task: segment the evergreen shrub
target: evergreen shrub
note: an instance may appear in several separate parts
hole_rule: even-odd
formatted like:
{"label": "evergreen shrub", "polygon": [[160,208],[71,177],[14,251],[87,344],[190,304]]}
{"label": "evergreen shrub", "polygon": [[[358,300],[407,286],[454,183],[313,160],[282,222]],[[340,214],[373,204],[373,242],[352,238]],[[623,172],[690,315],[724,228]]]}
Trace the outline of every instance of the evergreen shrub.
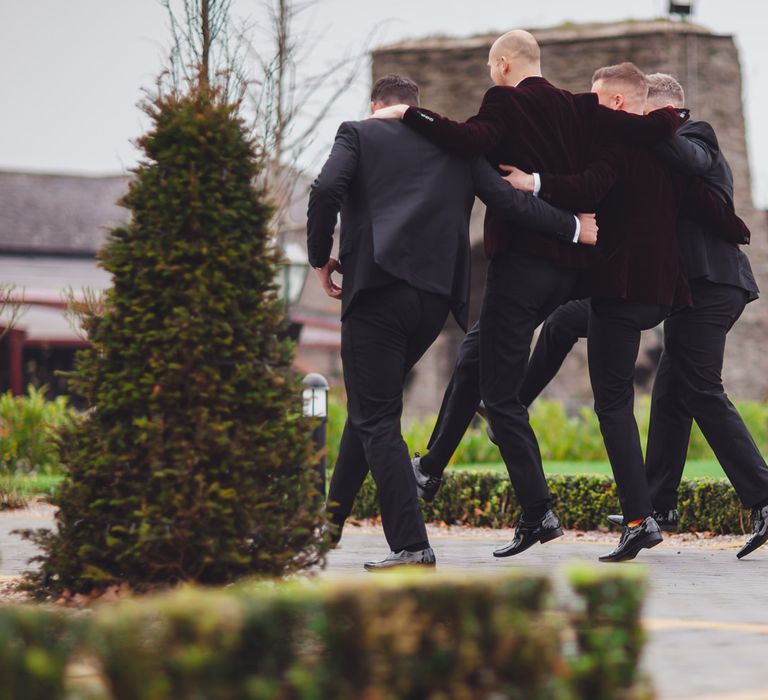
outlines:
{"label": "evergreen shrub", "polygon": [[99,259],[114,281],[98,314],[94,308],[83,316],[91,347],[80,352],[70,384],[91,406],[84,418],[62,434],[61,459],[68,472],[57,496],[56,530],[31,535],[44,551],[38,581],[51,590],[87,591],[125,581],[135,589],[186,581],[221,584],[249,574],[281,575],[322,561],[326,546],[318,531],[323,518],[311,468],[310,426],[301,416],[301,386],[291,367],[293,345],[278,338],[286,323],[274,281],[278,256],[272,244],[269,226],[271,211],[262,192],[254,187],[259,163],[236,104],[217,89],[198,84],[183,92],[165,91],[145,106],[153,127],[138,142],[144,154],[122,204],[132,212],[129,225],[112,230]]}
{"label": "evergreen shrub", "polygon": [[[409,572],[346,582],[307,582],[275,585],[245,584],[216,590],[192,588],[100,606],[92,615],[21,606],[0,608],[0,633],[6,633],[0,648],[2,679],[47,670],[56,683],[49,695],[34,694],[44,685],[13,685],[31,692],[3,697],[55,700],[78,696],[75,680],[83,687],[83,670],[89,667],[89,696],[107,700],[232,700],[357,700],[364,698],[387,700],[493,700],[500,697],[530,700],[601,700],[609,698],[645,698],[636,665],[643,638],[638,614],[645,583],[631,567],[618,570],[581,573],[575,581],[576,611],[561,609],[551,595],[552,583],[547,577],[527,571],[480,577]],[[47,636],[21,634],[17,620],[35,615],[37,631],[48,631]],[[64,671],[73,660],[80,662],[79,679]]]}
{"label": "evergreen shrub", "polygon": [[573,682],[578,696],[592,700],[615,700],[619,698],[654,697],[648,679],[639,674],[639,660],[646,637],[639,620],[646,591],[646,576],[640,567],[629,565],[618,571],[599,571],[594,567],[573,564],[568,572],[569,581],[577,595],[577,609],[573,614],[572,621],[576,633],[577,653],[572,662],[574,675]]}
{"label": "evergreen shrub", "polygon": [[[509,528],[515,526],[520,516],[520,510],[507,476],[489,472],[451,471],[449,468],[436,498],[432,503],[421,502],[422,510],[426,521],[475,527]],[[731,485],[725,479],[684,479],[679,490],[680,531],[706,531],[715,534],[742,534],[750,531],[749,511],[743,509]],[[578,475],[548,475],[547,479],[553,498],[553,508],[565,528],[586,530],[607,527],[606,514],[621,513],[614,480],[606,476]],[[375,482],[368,476],[353,506],[352,517],[359,518],[379,517],[379,511]]]}
{"label": "evergreen shrub", "polygon": [[67,668],[76,649],[82,646],[84,622],[81,618],[58,610],[28,605],[5,605],[0,608],[0,700],[63,700],[67,695],[65,675]]}

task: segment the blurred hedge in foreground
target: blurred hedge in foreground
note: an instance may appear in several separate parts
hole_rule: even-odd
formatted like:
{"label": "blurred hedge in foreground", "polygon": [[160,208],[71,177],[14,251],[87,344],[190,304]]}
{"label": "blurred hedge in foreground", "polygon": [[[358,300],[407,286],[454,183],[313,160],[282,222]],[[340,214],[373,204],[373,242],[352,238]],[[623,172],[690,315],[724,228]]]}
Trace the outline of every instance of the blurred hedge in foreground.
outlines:
{"label": "blurred hedge in foreground", "polygon": [[[520,510],[507,476],[488,472],[453,471],[449,469],[436,498],[432,503],[420,502],[426,521],[481,527],[513,527],[519,518]],[[679,492],[680,531],[708,531],[718,534],[744,533],[750,531],[749,511],[743,509],[731,485],[724,479],[687,479],[682,482]],[[607,526],[606,515],[620,512],[615,483],[611,477],[591,475],[548,475],[547,480],[553,496],[553,508],[565,528],[588,530]],[[377,517],[379,510],[375,484],[369,475],[364,483],[353,508],[352,516],[359,518]]]}
{"label": "blurred hedge in foreground", "polygon": [[[562,402],[540,399],[532,405],[530,412],[531,424],[536,434],[544,461],[576,461],[607,460],[598,420],[591,406],[582,406],[575,413],[569,412]],[[479,418],[464,436],[451,461],[456,464],[474,464],[497,463],[502,461],[497,447],[488,440],[483,421]],[[745,401],[735,404],[762,454],[768,454],[768,403]],[[346,413],[343,402],[333,394],[329,410],[328,440],[330,465],[334,465]],[[404,425],[404,437],[411,452],[425,452],[435,421],[435,415]],[[714,455],[694,422],[688,453],[688,459],[714,459]],[[635,412],[643,448],[647,441],[650,397],[644,396],[637,399]]]}
{"label": "blurred hedge in foreground", "polygon": [[638,676],[638,659],[644,637],[638,621],[645,582],[640,570],[631,566],[614,569],[577,569],[569,573],[577,601],[566,611],[555,606],[547,577],[527,573],[471,579],[430,574],[384,575],[338,585],[313,582],[284,585],[251,585],[215,591],[189,590],[102,607],[92,616],[20,606],[0,608],[0,699],[51,700],[75,697],[109,700],[368,700],[601,700],[652,697],[648,682]]}

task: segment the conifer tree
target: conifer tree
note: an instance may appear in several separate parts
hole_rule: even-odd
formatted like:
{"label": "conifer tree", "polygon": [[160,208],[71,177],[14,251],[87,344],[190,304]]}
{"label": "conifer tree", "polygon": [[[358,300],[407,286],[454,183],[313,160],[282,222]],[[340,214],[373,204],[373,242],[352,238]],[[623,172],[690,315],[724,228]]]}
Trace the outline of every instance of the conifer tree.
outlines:
{"label": "conifer tree", "polygon": [[91,406],[84,419],[62,436],[61,457],[69,472],[56,498],[56,530],[32,535],[43,550],[40,574],[49,590],[87,591],[126,581],[134,590],[183,581],[222,583],[250,574],[281,575],[322,561],[326,546],[319,533],[323,515],[314,487],[309,427],[301,416],[301,388],[291,368],[292,346],[278,337],[285,321],[275,285],[277,254],[270,244],[270,208],[263,193],[254,188],[260,162],[239,113],[240,104],[201,78],[184,90],[165,89],[145,106],[153,127],[138,141],[144,155],[122,204],[132,212],[130,224],[111,231],[99,262],[114,278],[101,310],[85,317],[91,347],[80,352],[70,384]]}

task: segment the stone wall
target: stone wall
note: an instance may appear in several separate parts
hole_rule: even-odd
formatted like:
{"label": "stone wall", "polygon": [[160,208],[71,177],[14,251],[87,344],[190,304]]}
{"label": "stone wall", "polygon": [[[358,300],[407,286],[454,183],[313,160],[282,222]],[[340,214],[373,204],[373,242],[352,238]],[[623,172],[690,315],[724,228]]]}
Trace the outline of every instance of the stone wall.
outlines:
{"label": "stone wall", "polygon": [[[732,37],[714,34],[702,26],[679,22],[659,21],[598,25],[573,25],[533,32],[542,46],[542,73],[554,83],[573,92],[589,90],[593,71],[600,66],[631,60],[648,73],[660,71],[674,74],[684,86],[693,117],[711,122],[734,172],[737,210],[753,231],[752,244],[747,250],[759,285],[768,291],[768,227],[765,213],[756,211],[752,204],[743,112],[741,73],[737,48]],[[391,72],[409,76],[421,85],[423,105],[460,121],[474,114],[490,84],[486,62],[495,34],[467,39],[424,39],[381,48],[373,53],[373,80]],[[724,370],[726,384],[732,396],[738,399],[768,399],[768,353],[763,352],[768,340],[768,312],[762,300],[751,304],[731,334]],[[409,412],[437,411],[441,388],[446,384],[461,333],[450,325],[419,366],[408,398]],[[560,374],[547,391],[548,395],[580,402],[592,398],[587,376],[584,342],[579,344]],[[658,347],[658,333],[644,333],[640,362],[651,366]],[[479,255],[473,278],[473,309],[477,313],[483,281],[484,263]],[[478,202],[473,216],[472,239],[477,246],[482,238],[482,205]],[[648,389],[652,376],[646,372],[639,387]]]}

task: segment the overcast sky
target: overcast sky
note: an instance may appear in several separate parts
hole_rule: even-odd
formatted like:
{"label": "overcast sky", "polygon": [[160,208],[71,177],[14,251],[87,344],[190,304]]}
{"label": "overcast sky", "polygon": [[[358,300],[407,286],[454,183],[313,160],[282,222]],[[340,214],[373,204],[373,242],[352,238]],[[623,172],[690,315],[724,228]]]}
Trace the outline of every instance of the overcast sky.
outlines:
{"label": "overcast sky", "polygon": [[[138,154],[130,143],[147,125],[137,105],[143,87],[151,87],[165,62],[169,40],[167,16],[158,0],[0,0],[0,70],[3,99],[0,114],[0,169],[90,173],[118,173],[134,165]],[[654,18],[665,14],[669,0],[322,0],[301,22],[324,37],[310,59],[314,66],[326,65],[354,49],[375,26],[374,45],[433,34],[462,36],[486,32],[502,32],[515,27],[542,27],[568,21],[580,22]],[[759,127],[768,108],[768,2],[764,0],[696,0],[695,20],[720,33],[734,34],[741,53],[754,194],[758,205],[768,208],[768,130]],[[310,155],[327,152],[339,121],[363,116],[370,72],[366,69],[318,130],[316,145]],[[261,0],[234,0],[235,16],[263,24],[266,14]]]}

